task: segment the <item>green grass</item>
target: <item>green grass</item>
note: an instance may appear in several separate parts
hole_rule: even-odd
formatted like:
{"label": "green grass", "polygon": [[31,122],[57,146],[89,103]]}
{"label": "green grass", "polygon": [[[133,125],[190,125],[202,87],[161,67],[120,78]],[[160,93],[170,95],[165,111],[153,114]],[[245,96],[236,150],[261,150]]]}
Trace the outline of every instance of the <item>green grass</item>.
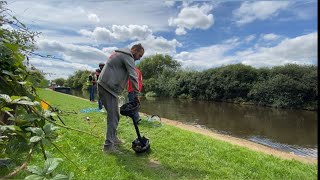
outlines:
{"label": "green grass", "polygon": [[[75,128],[98,135],[100,138],[95,137],[63,128],[59,128],[59,137],[56,143],[65,154],[76,163],[80,170],[73,164],[65,158],[56,150],[52,146],[48,147],[48,151],[55,157],[60,157],[64,159],[55,172],[55,173],[68,174],[70,171],[75,173],[74,179],[140,179],[227,179],[296,179],[300,180],[311,179],[317,179],[317,165],[306,164],[293,160],[286,160],[278,158],[224,142],[168,125],[157,127],[150,122],[143,120],[139,127],[141,134],[149,138],[151,143],[151,152],[143,154],[135,154],[131,147],[131,142],[137,137],[131,119],[122,116],[118,128],[118,136],[126,142],[119,147],[123,154],[107,154],[102,151],[102,145],[104,141],[106,122],[105,123],[106,113],[97,112],[87,113],[80,113],[80,109],[91,108],[96,108],[97,104],[71,96],[47,90],[40,90],[39,93],[41,97],[62,111],[61,115],[67,126]],[[34,156],[30,165],[36,165],[43,164],[43,160],[41,154]],[[18,179],[24,177],[28,173],[24,172],[17,175]],[[67,112],[74,111],[79,112],[76,114],[68,113]],[[86,116],[90,117],[90,122],[85,120]]]}

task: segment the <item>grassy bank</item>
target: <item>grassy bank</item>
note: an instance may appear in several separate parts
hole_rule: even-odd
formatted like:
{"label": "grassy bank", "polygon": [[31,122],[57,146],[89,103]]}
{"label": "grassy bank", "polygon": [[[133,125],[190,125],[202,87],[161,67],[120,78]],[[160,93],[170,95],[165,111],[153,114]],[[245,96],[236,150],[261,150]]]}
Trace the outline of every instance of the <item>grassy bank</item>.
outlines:
{"label": "grassy bank", "polygon": [[[220,141],[198,134],[187,131],[168,125],[157,127],[150,122],[143,120],[139,126],[141,134],[149,138],[151,142],[151,150],[149,153],[136,155],[131,148],[131,143],[136,137],[134,128],[131,119],[125,117],[121,117],[118,132],[119,137],[126,142],[120,148],[123,154],[107,154],[102,151],[106,124],[105,119],[106,114],[101,112],[81,113],[79,110],[89,108],[96,108],[97,104],[85,100],[55,92],[46,90],[40,90],[39,93],[41,97],[62,111],[61,115],[66,124],[71,127],[95,134],[100,137],[95,137],[85,134],[61,128],[58,130],[60,135],[56,143],[61,150],[71,159],[75,162],[75,166],[52,147],[48,147],[48,151],[55,157],[62,157],[64,160],[55,171],[64,174],[71,172],[75,173],[75,179],[170,179],[317,179],[317,165],[304,164],[297,161],[280,159],[272,156],[256,152],[224,142]],[[32,159],[31,165],[43,164],[42,156],[38,155]],[[27,173],[21,173],[17,176],[24,177]],[[88,115],[90,121],[85,120]]]}

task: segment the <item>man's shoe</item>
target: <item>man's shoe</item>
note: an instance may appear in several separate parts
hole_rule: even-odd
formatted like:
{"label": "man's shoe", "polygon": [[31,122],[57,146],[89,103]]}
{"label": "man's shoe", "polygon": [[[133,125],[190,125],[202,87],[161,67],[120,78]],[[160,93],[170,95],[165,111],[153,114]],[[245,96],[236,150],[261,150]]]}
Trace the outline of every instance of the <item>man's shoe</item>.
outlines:
{"label": "man's shoe", "polygon": [[103,150],[105,153],[116,154],[122,154],[122,152],[117,149],[114,145],[105,145],[103,146]]}
{"label": "man's shoe", "polygon": [[123,141],[117,138],[114,140],[114,144],[117,145],[119,145],[125,143]]}

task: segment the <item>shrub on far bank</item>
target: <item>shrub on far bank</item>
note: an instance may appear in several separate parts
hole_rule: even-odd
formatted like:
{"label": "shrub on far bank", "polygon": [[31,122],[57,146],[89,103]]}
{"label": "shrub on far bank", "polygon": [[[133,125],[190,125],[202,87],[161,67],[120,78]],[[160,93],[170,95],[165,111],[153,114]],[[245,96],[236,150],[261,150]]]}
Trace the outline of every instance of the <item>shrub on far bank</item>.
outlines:
{"label": "shrub on far bank", "polygon": [[192,99],[191,95],[183,94],[182,94],[177,97],[180,99]]}
{"label": "shrub on far bank", "polygon": [[158,97],[158,96],[155,92],[151,91],[149,92],[147,92],[145,96],[148,97]]}

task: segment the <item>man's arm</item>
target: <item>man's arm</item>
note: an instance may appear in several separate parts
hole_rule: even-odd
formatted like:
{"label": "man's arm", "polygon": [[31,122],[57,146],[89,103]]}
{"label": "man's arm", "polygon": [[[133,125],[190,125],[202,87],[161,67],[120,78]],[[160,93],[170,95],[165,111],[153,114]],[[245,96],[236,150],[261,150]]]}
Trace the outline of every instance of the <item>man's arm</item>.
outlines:
{"label": "man's arm", "polygon": [[133,90],[134,90],[137,102],[138,100],[139,102],[138,95],[139,91],[138,84],[138,78],[135,66],[134,61],[132,57],[127,57],[129,58],[124,59],[124,63],[129,75],[129,78],[131,82]]}
{"label": "man's arm", "polygon": [[141,72],[137,67],[136,70],[138,77],[138,84],[139,92],[143,91],[142,90],[142,85],[143,87],[142,82],[142,76]]}

